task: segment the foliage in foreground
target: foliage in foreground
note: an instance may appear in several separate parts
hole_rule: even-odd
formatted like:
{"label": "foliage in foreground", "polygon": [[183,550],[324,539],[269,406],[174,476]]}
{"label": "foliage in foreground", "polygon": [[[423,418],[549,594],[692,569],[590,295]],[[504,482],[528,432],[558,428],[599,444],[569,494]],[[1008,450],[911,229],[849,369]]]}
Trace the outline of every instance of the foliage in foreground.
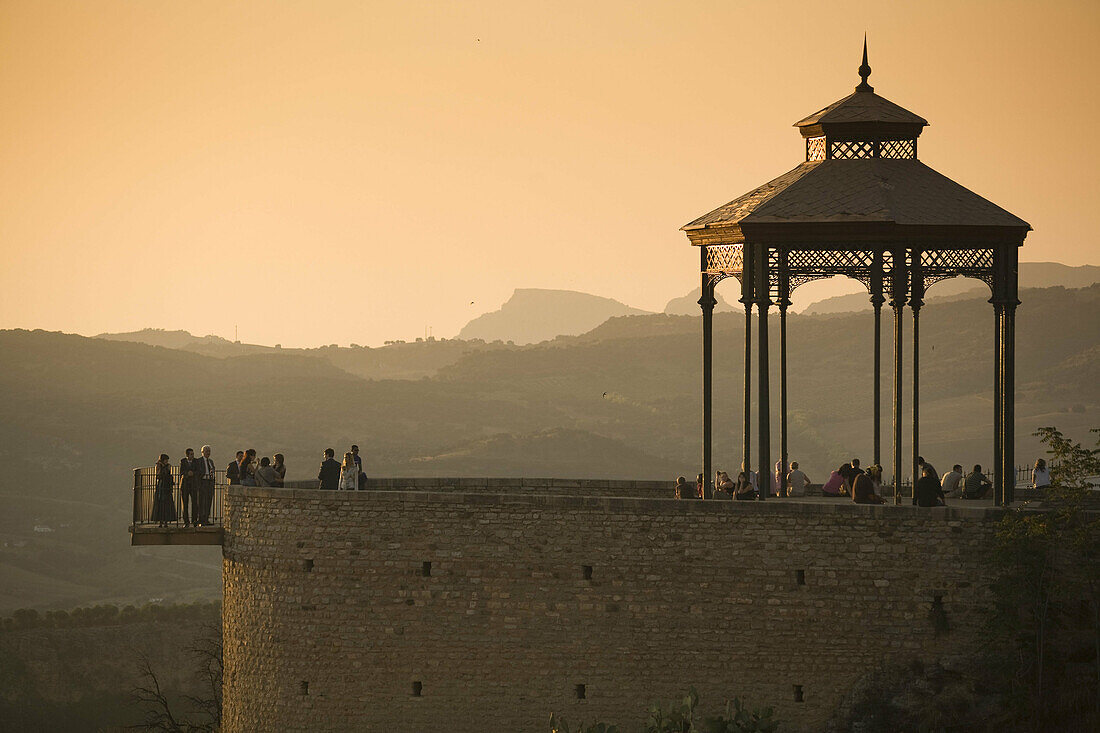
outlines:
{"label": "foliage in foreground", "polygon": [[[770,707],[763,710],[747,708],[738,697],[727,703],[725,714],[696,720],[696,711],[699,701],[698,693],[693,686],[680,702],[672,702],[664,706],[656,702],[649,707],[644,733],[771,733],[778,728],[779,722],[772,719],[773,711]],[[619,733],[619,727],[604,723],[582,724],[572,729],[567,722],[551,714],[549,733]]]}
{"label": "foliage in foreground", "polygon": [[1100,514],[1091,510],[1094,492],[1089,484],[1100,472],[1100,444],[1091,449],[1069,439],[1054,427],[1043,427],[1035,433],[1049,448],[1052,485],[1044,498],[1042,512],[1025,506],[1006,515],[997,531],[994,559],[1002,573],[993,587],[996,606],[991,620],[997,643],[991,647],[1000,657],[996,668],[1005,670],[1003,682],[1016,709],[1016,718],[1042,728],[1070,730],[1087,719],[1100,724]]}

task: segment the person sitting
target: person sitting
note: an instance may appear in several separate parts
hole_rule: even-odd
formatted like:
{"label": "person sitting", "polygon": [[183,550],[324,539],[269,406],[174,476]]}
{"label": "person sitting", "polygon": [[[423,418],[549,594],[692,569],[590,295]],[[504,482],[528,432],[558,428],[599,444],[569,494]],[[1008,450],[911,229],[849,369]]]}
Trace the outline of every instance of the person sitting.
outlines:
{"label": "person sitting", "polygon": [[922,457],[918,455],[917,462],[918,477],[917,479],[919,482],[919,478],[923,476],[923,470],[926,468],[932,472],[929,474],[939,482],[939,476],[935,468]]}
{"label": "person sitting", "polygon": [[700,499],[704,498],[704,473],[698,473],[696,481],[695,494],[695,498]]}
{"label": "person sitting", "polygon": [[[735,487],[734,483],[725,471],[716,471],[715,486],[716,498],[732,499]],[[721,492],[721,497],[717,496],[718,492]]]}
{"label": "person sitting", "polygon": [[992,483],[982,472],[980,464],[976,464],[972,472],[965,477],[962,499],[975,500],[983,498],[989,489],[992,487]]}
{"label": "person sitting", "polygon": [[795,461],[791,463],[791,470],[787,475],[785,483],[787,496],[805,496],[806,489],[812,481],[799,468],[799,463]]}
{"label": "person sitting", "polygon": [[842,490],[845,483],[845,476],[840,472],[845,470],[846,464],[839,469],[832,472],[829,478],[822,486],[822,495],[828,497],[838,497],[842,495]]}
{"label": "person sitting", "polygon": [[1048,488],[1051,484],[1050,473],[1045,460],[1041,458],[1036,460],[1033,473],[1033,488],[1038,489]]}
{"label": "person sitting", "polygon": [[945,498],[954,498],[959,496],[959,485],[963,477],[961,464],[955,464],[950,471],[943,476],[941,484],[941,489]]}
{"label": "person sitting", "polygon": [[744,470],[738,473],[733,492],[733,499],[741,501],[754,500],[758,497],[758,493],[751,480]]}
{"label": "person sitting", "polygon": [[918,480],[914,488],[913,504],[920,507],[932,507],[946,505],[944,494],[940,482],[936,479],[934,469],[926,463],[922,469],[922,476]]}
{"label": "person sitting", "polygon": [[334,459],[334,449],[328,447],[324,452],[324,457],[318,474],[319,488],[323,490],[336,490],[339,485],[339,480],[341,469],[341,464]]}
{"label": "person sitting", "polygon": [[272,465],[270,459],[265,456],[260,459],[259,467],[255,471],[254,475],[257,486],[264,487],[272,487],[276,486],[280,479],[278,473]]}
{"label": "person sitting", "polygon": [[851,492],[853,502],[859,504],[885,504],[885,500],[876,494],[876,488],[881,485],[881,466],[871,466],[867,474],[862,472],[853,475]]}

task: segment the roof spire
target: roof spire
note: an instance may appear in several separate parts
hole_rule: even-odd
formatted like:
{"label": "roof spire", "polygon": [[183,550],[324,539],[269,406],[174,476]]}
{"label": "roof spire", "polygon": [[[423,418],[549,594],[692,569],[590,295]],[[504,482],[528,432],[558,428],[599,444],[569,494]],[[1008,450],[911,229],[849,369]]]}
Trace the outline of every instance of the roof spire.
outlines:
{"label": "roof spire", "polygon": [[874,92],[873,87],[868,84],[868,78],[871,73],[871,69],[868,63],[867,44],[867,38],[865,33],[863,52],[862,63],[858,70],[862,82],[854,89],[858,92]]}

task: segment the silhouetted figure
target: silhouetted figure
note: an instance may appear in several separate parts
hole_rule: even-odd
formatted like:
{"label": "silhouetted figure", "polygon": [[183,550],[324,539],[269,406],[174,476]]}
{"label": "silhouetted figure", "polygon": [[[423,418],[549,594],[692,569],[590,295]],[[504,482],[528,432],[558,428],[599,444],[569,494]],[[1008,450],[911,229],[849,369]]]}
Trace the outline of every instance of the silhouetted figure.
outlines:
{"label": "silhouetted figure", "polygon": [[876,489],[881,477],[881,468],[876,466],[871,468],[878,468],[877,475],[862,472],[853,474],[850,465],[846,464],[851,480],[852,502],[859,504],[884,504],[885,500],[876,494]]}
{"label": "silhouetted figure", "polygon": [[695,497],[694,493],[695,487],[687,483],[687,479],[683,476],[679,476],[675,481],[674,490],[674,497],[677,499],[694,499]]}
{"label": "silhouetted figure", "polygon": [[211,457],[211,449],[209,445],[204,445],[201,450],[201,458],[202,470],[200,477],[198,496],[198,517],[196,526],[204,526],[209,524],[209,518],[214,494],[216,473],[215,465]]}
{"label": "silhouetted figure", "polygon": [[925,468],[929,469],[931,473],[930,474],[935,480],[939,481],[939,476],[935,468],[929,463],[927,463],[923,457],[918,456],[917,463],[918,473],[918,477],[922,477]]}
{"label": "silhouetted figure", "polygon": [[151,520],[157,522],[159,527],[167,527],[169,522],[176,522],[177,516],[173,499],[173,493],[174,481],[171,473],[170,460],[168,454],[161,454],[156,464],[156,476],[154,496],[151,516]]}
{"label": "silhouetted figure", "polygon": [[272,487],[276,485],[275,483],[279,478],[278,474],[272,466],[269,458],[265,456],[261,458],[259,464],[254,473],[256,485],[262,487]]}
{"label": "silhouetted figure", "polygon": [[258,485],[255,477],[255,472],[258,466],[256,461],[257,451],[251,448],[245,451],[244,457],[240,465],[240,474],[241,484],[247,486],[254,486]]}
{"label": "silhouetted figure", "polygon": [[962,467],[959,463],[952,466],[952,470],[946,473],[941,480],[941,490],[946,498],[953,498],[959,496],[959,485],[963,478]]}
{"label": "silhouetted figure", "polygon": [[367,476],[363,470],[361,457],[359,453],[359,445],[352,445],[351,450],[352,456],[357,468],[357,488],[361,490],[366,488]]}
{"label": "silhouetted figure", "polygon": [[860,459],[856,458],[853,458],[850,463],[850,471],[849,473],[850,477],[854,477],[855,475],[864,473],[860,466]]}
{"label": "silhouetted figure", "polygon": [[788,474],[785,481],[787,495],[796,497],[805,496],[807,486],[811,483],[810,479],[799,469],[799,463],[796,461],[791,462],[791,470]]}
{"label": "silhouetted figure", "polygon": [[350,452],[346,452],[342,463],[340,467],[338,482],[338,489],[354,491],[358,486],[358,475],[359,471],[354,454]]}
{"label": "silhouetted figure", "polygon": [[273,485],[280,488],[284,486],[286,470],[284,454],[277,453],[273,455],[274,460],[272,467],[277,475],[277,479]]}
{"label": "silhouetted figure", "polygon": [[941,486],[935,475],[934,469],[926,464],[922,469],[922,475],[918,480],[914,488],[913,504],[922,507],[933,507],[947,504]]}
{"label": "silhouetted figure", "polygon": [[700,499],[704,499],[704,474],[698,473],[696,481],[696,489],[695,498]]}
{"label": "silhouetted figure", "polygon": [[186,448],[185,456],[180,463],[180,489],[182,516],[185,526],[189,526],[193,523],[198,524],[198,494],[201,471],[200,462],[196,459],[192,448]]}
{"label": "silhouetted figure", "polygon": [[1048,488],[1051,484],[1050,473],[1045,460],[1041,458],[1036,460],[1033,473],[1033,488],[1037,489]]}
{"label": "silhouetted figure", "polygon": [[241,473],[241,468],[245,455],[245,451],[237,451],[235,460],[228,465],[226,471],[227,480],[230,485],[240,485],[242,476]]}
{"label": "silhouetted figure", "polygon": [[962,498],[970,500],[982,499],[992,486],[992,483],[982,472],[980,464],[976,464],[972,472],[965,477]]}
{"label": "silhouetted figure", "polygon": [[318,476],[319,482],[319,488],[323,490],[337,490],[339,486],[341,467],[340,463],[334,459],[334,449],[329,448],[324,451],[324,458],[321,464]]}

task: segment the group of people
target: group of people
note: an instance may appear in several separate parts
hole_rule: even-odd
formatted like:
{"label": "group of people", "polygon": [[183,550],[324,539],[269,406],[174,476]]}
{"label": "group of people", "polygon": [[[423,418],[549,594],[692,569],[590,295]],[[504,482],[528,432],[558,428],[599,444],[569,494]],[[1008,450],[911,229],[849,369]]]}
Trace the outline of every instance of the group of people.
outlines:
{"label": "group of people", "polygon": [[351,450],[345,453],[342,461],[335,461],[335,449],[329,448],[325,449],[318,474],[319,488],[323,490],[361,490],[366,488],[367,477],[362,468],[362,462],[357,445],[352,445]]}
{"label": "group of people", "polygon": [[[201,457],[196,457],[192,448],[187,449],[179,467],[180,506],[185,526],[201,527],[209,524],[215,485],[216,471],[211,455],[211,447],[206,445],[201,448]],[[172,474],[170,457],[162,452],[156,464],[155,484],[151,520],[163,527],[178,520],[173,492],[176,483]]]}
{"label": "group of people", "polygon": [[226,469],[227,482],[231,485],[237,485],[267,487],[283,487],[287,468],[283,454],[277,452],[270,458],[266,456],[257,459],[257,451],[251,448],[246,450],[240,450],[236,452],[235,460],[228,465]]}
{"label": "group of people", "polygon": [[[955,464],[950,471],[941,478],[934,467],[922,457],[918,457],[918,477],[914,487],[912,504],[923,507],[945,506],[947,497],[974,500],[985,498],[993,483],[982,471],[982,467],[976,464],[971,472],[964,474],[961,465]],[[886,501],[879,494],[882,484],[882,466],[873,465],[864,470],[858,458],[854,458],[833,471],[821,488],[821,494],[826,497],[850,497],[855,504],[882,504]],[[715,498],[739,500],[755,500],[761,496],[757,474],[742,465],[742,469],[733,480],[726,471],[717,470],[714,482]],[[771,479],[771,495],[804,496],[812,481],[800,469],[797,461],[791,462],[789,471],[784,478],[780,460]],[[704,497],[704,475],[699,474],[694,485],[689,484],[684,476],[677,477],[674,496],[679,499],[700,499]],[[1044,459],[1038,459],[1035,466],[1033,484],[1037,488],[1043,488],[1050,485],[1049,470]]]}

